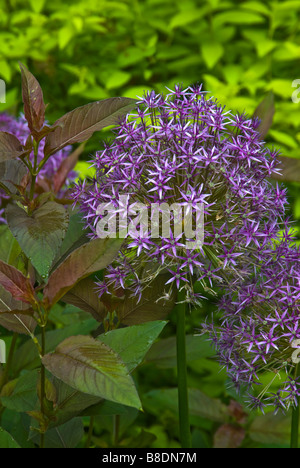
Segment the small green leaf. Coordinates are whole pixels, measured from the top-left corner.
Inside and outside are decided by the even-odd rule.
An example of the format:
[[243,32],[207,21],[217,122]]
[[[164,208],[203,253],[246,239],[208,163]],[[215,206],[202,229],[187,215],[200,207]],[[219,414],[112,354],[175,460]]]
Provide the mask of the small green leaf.
[[105,84],[107,89],[110,90],[116,88],[118,88],[124,85],[129,81],[131,77],[130,73],[119,70],[120,71],[116,71],[111,74],[110,75]]
[[75,29],[72,24],[67,24],[67,25],[59,30],[58,37],[58,41],[59,47],[61,50],[65,48],[69,43],[76,33]]
[[259,13],[248,12],[236,9],[237,10],[229,10],[219,13],[215,14],[213,18],[213,26],[216,31],[221,25],[226,23],[242,25],[255,24],[263,23],[265,20]]
[[30,2],[31,8],[32,8],[34,12],[39,13],[43,10],[45,3],[46,0],[29,0]]
[[223,55],[224,51],[223,45],[218,42],[213,40],[210,41],[206,42],[204,42],[201,47],[203,58],[206,64],[209,69],[213,68]]
[[15,267],[23,273],[25,273],[25,268],[24,261],[21,254],[22,252],[20,247],[7,225],[0,225],[0,259],[9,264]]
[[189,24],[193,23],[203,17],[206,12],[206,9],[187,9],[183,10],[172,17],[169,27],[172,29],[189,25]]
[[276,141],[280,143],[281,144],[285,145],[290,148],[295,149],[296,149],[299,147],[297,142],[296,141],[292,136],[287,133],[277,130],[271,130],[270,132],[270,136]]
[[125,365],[114,351],[104,344],[90,337],[81,335],[74,337],[70,337],[60,344],[56,349],[54,353],[44,356],[42,361],[46,368],[56,377],[60,379],[75,389],[85,393],[136,408],[141,409],[141,404],[136,389]]

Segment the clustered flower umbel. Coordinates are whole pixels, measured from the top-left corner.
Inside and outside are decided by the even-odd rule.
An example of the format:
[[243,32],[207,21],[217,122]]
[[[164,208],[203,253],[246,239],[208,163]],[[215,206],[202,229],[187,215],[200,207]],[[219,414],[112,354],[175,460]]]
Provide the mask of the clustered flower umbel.
[[[286,190],[278,185],[272,185],[267,179],[274,172],[278,172],[277,152],[266,147],[257,130],[260,121],[239,114],[235,115],[221,107],[213,98],[208,98],[199,85],[183,90],[179,85],[164,96],[150,91],[141,99],[135,112],[127,116],[116,129],[116,138],[97,153],[93,163],[96,168],[96,178],[89,184],[83,183],[76,186],[74,200],[79,203],[92,236],[96,237],[96,226],[102,216],[96,211],[100,203],[112,203],[117,211],[121,209],[118,203],[119,195],[127,195],[130,204],[141,203],[150,207],[152,203],[187,204],[195,208],[194,217],[199,203],[204,204],[204,243],[193,250],[185,248],[185,235],[153,238],[148,231],[142,238],[126,237],[118,258],[107,270],[104,280],[98,283],[99,296],[118,290],[130,290],[133,296],[140,297],[144,289],[163,271],[169,274],[165,287],[166,298],[172,288],[184,291],[187,303],[198,304],[204,293],[221,287],[225,291],[221,306],[225,316],[219,328],[207,325],[221,358],[236,384],[246,383],[250,389],[258,379],[258,373],[262,368],[278,372],[291,366],[290,358],[292,353],[291,342],[298,334],[297,303],[299,283],[292,274],[298,266],[298,250],[290,247],[288,233],[280,239],[278,233],[280,229],[288,232],[289,227],[285,219]],[[295,380],[283,384],[289,395],[296,396],[299,387]],[[274,353],[278,354],[276,365],[272,365]],[[277,393],[273,399],[278,400]]]
[[256,264],[248,266],[248,274],[236,279],[235,283],[226,288],[219,305],[219,313],[221,324],[211,323],[203,325],[216,347],[220,362],[226,370],[237,390],[241,391],[252,408],[258,408],[263,411],[266,406],[274,406],[276,412],[280,409],[284,411],[291,406],[297,406],[300,393],[300,383],[297,369],[297,365],[300,360],[300,350],[294,349],[300,346],[300,317],[299,313],[300,287],[300,258],[299,249],[296,245],[292,245],[293,233],[287,221],[280,237],[274,244],[270,252],[266,251],[260,261]]
[[[18,117],[14,117],[6,113],[2,113],[0,116],[0,130],[15,135],[24,146],[25,144],[30,132],[27,122],[23,114]],[[72,148],[71,146],[67,146],[53,155],[48,160],[39,173],[37,180],[39,183],[44,179],[51,179],[60,166],[63,160],[69,155]],[[4,217],[4,210],[1,206],[3,200],[8,198],[4,191],[0,189],[0,223],[6,223]],[[37,159],[39,164],[43,158],[44,139],[42,140],[39,145],[38,157]],[[71,172],[66,182],[66,186],[71,182],[75,175],[75,172]],[[33,162],[34,157],[33,152],[30,156],[31,161]],[[64,193],[62,191],[60,195]]]

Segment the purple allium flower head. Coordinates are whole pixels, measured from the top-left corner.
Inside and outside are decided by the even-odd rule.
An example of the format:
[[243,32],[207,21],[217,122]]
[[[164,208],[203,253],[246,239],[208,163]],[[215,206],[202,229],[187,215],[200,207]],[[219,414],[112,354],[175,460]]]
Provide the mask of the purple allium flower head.
[[232,285],[227,285],[219,307],[221,321],[203,325],[204,329],[208,331],[216,347],[220,362],[226,369],[236,388],[247,390],[250,396],[250,403],[253,408],[262,408],[268,406],[275,406],[275,411],[287,409],[291,406],[297,405],[297,399],[300,395],[300,380],[296,373],[296,367],[298,360],[298,352],[296,348],[300,348],[300,316],[299,312],[300,302],[300,251],[296,244],[291,244],[291,234],[287,223],[279,242],[275,242],[269,254],[265,251],[264,257],[258,262],[248,267],[248,275],[238,279]]
[[[30,132],[25,118],[22,114],[17,118],[3,112],[0,116],[0,131],[4,131],[15,135],[24,146]],[[62,162],[70,153],[72,149],[72,146],[67,146],[50,157],[39,173],[37,181],[41,181],[44,179],[51,179],[60,166]],[[4,211],[1,207],[1,199],[7,198],[1,189],[0,191],[0,223],[6,221],[1,215],[3,215]],[[42,140],[39,145],[38,160],[38,164],[43,158],[44,141]],[[67,186],[74,178],[76,172],[71,172],[66,183]],[[33,163],[33,153],[30,156]]]
[[[185,89],[177,86],[165,96],[150,91],[142,98],[135,113],[127,116],[116,129],[116,138],[97,153],[93,162],[96,168],[96,178],[89,184],[78,185],[74,192],[75,203],[79,202],[92,236],[97,236],[97,224],[105,215],[98,211],[99,204],[110,204],[116,211],[120,211],[119,197],[126,197],[131,207],[140,203],[150,209],[155,204],[179,204],[191,213],[193,226],[195,226],[200,205],[204,207],[204,242],[191,249],[186,249],[186,241],[193,239],[184,233],[177,235],[174,231],[181,223],[172,211],[173,231],[161,230],[155,239],[147,228],[141,239],[132,239],[132,235],[126,238],[118,261],[114,265],[115,275],[110,271],[109,282],[115,281],[116,286],[132,289],[133,295],[142,289],[161,271],[171,272],[167,287],[185,288],[190,302],[198,303],[198,295],[193,294],[193,284],[198,281],[205,292],[221,283],[231,282],[236,275],[243,276],[247,271],[247,264],[257,261],[270,249],[270,242],[277,232],[284,215],[286,191],[278,186],[274,187],[266,180],[277,168],[277,153],[267,148],[260,139],[257,129],[258,122],[243,115],[235,115],[221,107],[213,98],[208,98],[199,85]],[[136,213],[127,212],[129,225],[137,224]],[[120,283],[120,273],[124,268],[127,272]],[[128,274],[128,262],[131,269]]]
[[[200,85],[184,89],[177,86],[165,96],[151,92],[142,98],[135,113],[127,116],[116,129],[116,138],[95,155],[96,177],[90,184],[79,184],[74,191],[74,202],[79,203],[92,237],[97,237],[97,223],[106,216],[97,210],[100,203],[110,205],[116,211],[121,212],[119,201],[122,195],[133,206],[141,203],[150,209],[153,204],[169,204],[178,203],[192,212],[193,226],[196,221],[199,204],[204,205],[204,236],[202,244],[188,250],[186,246],[188,235],[174,232],[180,221],[173,212],[173,231],[161,230],[155,239],[147,229],[140,238],[125,237],[119,257],[109,268],[104,281],[98,284],[99,295],[116,290],[128,289],[139,298],[143,291],[160,272],[167,273],[165,296],[169,296],[170,288],[185,290],[186,302],[197,305],[207,291],[214,292],[216,287],[224,293],[220,302],[221,324],[206,324],[203,329],[208,331],[220,358],[237,388],[246,387],[253,407],[262,409],[272,403],[277,410],[295,403],[300,392],[300,382],[296,377],[291,380],[286,377],[294,374],[295,364],[292,359],[294,341],[300,338],[299,300],[300,296],[300,278],[299,249],[291,245],[290,222],[285,220],[286,189],[268,180],[273,172],[279,173],[277,152],[269,149],[261,139],[257,130],[258,120],[232,114],[203,92]],[[271,381],[282,379],[274,394],[271,384],[257,394],[252,390],[266,372],[270,373]],[[134,224],[136,218],[128,210],[128,222]],[[197,283],[197,292],[192,287]]]

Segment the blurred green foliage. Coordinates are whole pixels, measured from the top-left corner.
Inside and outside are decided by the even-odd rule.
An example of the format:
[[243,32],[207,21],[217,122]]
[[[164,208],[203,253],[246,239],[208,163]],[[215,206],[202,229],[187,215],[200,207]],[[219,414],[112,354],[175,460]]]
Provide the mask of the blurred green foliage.
[[[275,97],[275,113],[272,127],[267,136],[267,142],[281,148],[283,155],[300,159],[300,103],[292,102],[293,81],[300,78],[300,0],[272,1],[206,0],[106,0],[0,0],[0,78],[5,80],[7,89],[6,104],[0,104],[0,112],[5,110],[17,114],[23,109],[21,103],[19,61],[25,63],[42,85],[46,102],[50,102],[47,112],[51,122],[75,107],[112,96],[137,97],[150,88],[161,92],[179,82],[185,86],[197,82],[203,82],[205,88],[229,109],[243,111],[251,115],[268,92],[272,91]],[[202,344],[198,350],[202,355],[196,359],[193,347],[189,364],[192,409],[193,437],[194,447],[243,446],[248,447],[287,446],[289,437],[289,417],[258,416],[254,413],[246,414],[237,402],[237,396],[228,387],[225,373],[220,373],[218,365],[207,352],[207,348]],[[151,358],[135,375],[146,411],[140,415],[134,410],[120,414],[119,444],[159,447],[178,447],[175,400],[176,372],[173,364],[163,368],[156,359]],[[96,417],[94,444],[100,447],[110,446],[113,429],[113,416],[109,412]],[[300,220],[300,167],[289,185],[289,195],[294,216]],[[190,335],[214,307],[214,301],[211,297],[203,310],[193,311],[187,331]],[[84,159],[99,148],[99,134],[87,145]],[[15,421],[16,414],[7,412],[3,414],[7,431]],[[164,339],[172,339],[174,331],[172,320],[164,333]],[[78,168],[82,176],[90,175],[85,162],[80,161]],[[53,321],[53,328],[61,328],[58,315]]]
[[184,85],[199,81],[204,83],[204,88],[215,96],[230,109],[251,113],[269,89],[275,94],[276,108],[273,127],[270,133],[270,141],[280,145],[285,155],[298,157],[300,137],[300,117],[299,106],[291,101],[293,91],[292,82],[300,77],[300,25],[299,20],[300,4],[298,0],[260,2],[256,1],[187,0],[183,2],[179,0],[51,0],[1,0],[0,17],[0,77],[7,81],[7,106],[20,110],[19,75],[18,60],[24,62],[41,82],[47,102],[51,102],[48,115],[54,119],[69,110],[90,100],[96,100],[118,95],[133,97],[142,94],[144,89],[155,88],[158,92],[181,81]]

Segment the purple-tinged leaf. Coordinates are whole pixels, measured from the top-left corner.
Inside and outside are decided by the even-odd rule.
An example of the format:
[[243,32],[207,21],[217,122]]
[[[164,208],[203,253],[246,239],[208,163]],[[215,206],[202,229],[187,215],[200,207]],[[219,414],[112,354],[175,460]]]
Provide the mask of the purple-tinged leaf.
[[44,290],[44,296],[45,306],[48,307],[54,304],[59,300],[81,280],[85,278],[99,270],[106,268],[114,259],[122,245],[123,239],[95,239],[85,244],[72,252],[58,267],[50,276],[47,284]]
[[14,267],[0,260],[0,284],[12,295],[14,299],[30,304],[34,304],[36,303],[34,291],[33,287],[29,278],[24,276],[21,272]]
[[24,114],[26,119],[28,123],[28,126],[34,136],[36,137],[38,132],[42,129],[45,119],[45,108],[46,108],[43,97],[43,93],[40,85],[36,78],[33,75],[24,65],[20,63],[20,66],[22,78],[22,94],[24,106]]
[[6,132],[0,132],[0,163],[9,160],[17,158],[24,154],[25,150],[23,148],[21,143],[18,139],[18,138],[11,134]]
[[167,274],[161,274],[142,292],[142,296],[140,300],[136,297],[131,297],[133,292],[126,290],[124,295],[120,297],[108,294],[103,294],[101,299],[109,311],[115,311],[121,323],[131,326],[151,321],[164,320],[173,309],[175,304],[176,296],[175,292],[173,291],[170,298],[167,299],[164,297],[165,283],[169,275]]
[[67,145],[84,142],[90,138],[94,132],[98,131],[108,126],[117,124],[120,118],[132,109],[136,103],[135,99],[128,98],[117,97],[91,103],[75,109],[64,115],[54,123],[55,130],[46,137],[44,153],[46,157],[51,155],[60,150]]
[[91,314],[98,322],[102,322],[107,314],[107,310],[104,305],[99,298],[95,290],[95,282],[90,278],[85,278],[78,283],[75,287],[68,291],[66,295],[62,297],[62,301],[68,304],[71,304]]
[[125,365],[114,351],[105,344],[87,336],[80,335],[73,337],[69,337],[58,346],[54,353],[45,355],[42,360],[44,365],[53,375],[72,387],[77,390],[84,393],[140,409],[141,405],[134,383]]
[[60,166],[56,172],[55,173],[53,179],[53,187],[54,193],[58,193],[61,189],[65,183],[66,180],[69,174],[74,168],[84,148],[84,144],[82,144],[71,153],[68,157],[63,160]]

